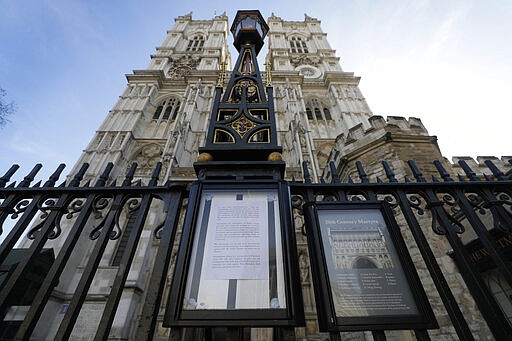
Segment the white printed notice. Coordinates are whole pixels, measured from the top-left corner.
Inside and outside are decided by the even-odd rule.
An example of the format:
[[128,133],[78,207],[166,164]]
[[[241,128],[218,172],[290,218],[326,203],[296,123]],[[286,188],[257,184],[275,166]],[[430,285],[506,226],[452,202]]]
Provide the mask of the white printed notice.
[[204,265],[204,279],[208,280],[247,279],[265,280],[269,278],[268,249],[268,222],[267,201],[263,200],[246,201],[242,200],[213,200],[208,223],[208,231],[205,244]]

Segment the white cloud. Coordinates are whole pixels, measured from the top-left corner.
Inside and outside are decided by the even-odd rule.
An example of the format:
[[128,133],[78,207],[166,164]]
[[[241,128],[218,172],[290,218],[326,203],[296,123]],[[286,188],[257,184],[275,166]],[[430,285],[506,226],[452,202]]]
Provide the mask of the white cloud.
[[62,157],[61,156],[55,146],[48,146],[40,141],[34,140],[27,138],[26,134],[19,131],[13,135],[11,140],[6,147],[12,150],[13,154],[11,155],[17,155],[17,157],[24,157],[19,154],[25,154],[34,157],[34,156],[41,160],[48,160],[52,161],[57,160]]

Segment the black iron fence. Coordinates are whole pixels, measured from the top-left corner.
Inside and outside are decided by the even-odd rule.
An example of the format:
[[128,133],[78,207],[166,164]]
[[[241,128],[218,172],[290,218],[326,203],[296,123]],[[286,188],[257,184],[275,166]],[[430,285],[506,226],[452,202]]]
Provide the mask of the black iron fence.
[[[107,262],[114,274],[102,299],[104,304],[94,340],[105,340],[111,331],[139,244],[143,231],[150,231],[154,254],[148,258],[148,275],[138,290],[144,292],[136,313],[129,337],[139,340],[152,339],[162,316],[163,298],[169,279],[173,248],[183,210],[183,200],[188,196],[187,183],[168,183],[157,186],[161,165],[157,165],[149,182],[134,181],[135,163],[121,184],[107,182],[113,165],[109,164],[95,183],[82,181],[89,165],[85,164],[69,182],[56,185],[64,166],[60,166],[44,184],[32,183],[41,166],[37,165],[19,184],[9,181],[18,168],[14,165],[0,180],[0,221],[2,241],[0,248],[0,335],[3,339],[28,339],[37,334],[39,329],[48,331],[55,340],[66,340],[70,338],[82,308],[91,291],[97,270]],[[510,262],[512,239],[512,181],[491,162],[486,163],[493,176],[478,177],[463,161],[459,163],[467,176],[454,180],[438,161],[434,162],[439,174],[428,182],[412,160],[408,162],[414,178],[399,182],[389,165],[383,160],[382,166],[388,179],[371,182],[360,163],[356,164],[359,181],[341,181],[335,168],[331,165],[332,183],[311,183],[307,166],[303,164],[304,182],[289,182],[293,205],[297,213],[305,216],[308,225],[308,212],[313,202],[385,201],[391,206],[410,250],[417,250],[422,259],[414,259],[425,267],[458,337],[463,340],[472,340],[479,331],[474,329],[474,318],[481,315],[496,339],[505,340],[512,336],[511,319],[503,302],[497,300],[488,284],[488,271],[501,278],[506,288],[512,287],[512,269]],[[460,298],[459,289],[452,286],[439,260],[446,252],[451,255],[479,311],[468,315]],[[67,273],[80,274],[70,289],[60,290]],[[418,339],[429,340],[429,333],[425,330],[414,330]],[[385,330],[372,330],[375,339],[384,340]],[[340,339],[340,332],[330,332],[331,340]],[[44,323],[59,325],[55,330],[45,329]],[[289,331],[273,335],[291,338]],[[78,252],[84,252],[83,257],[73,257]],[[55,313],[55,301],[61,310]],[[75,258],[85,259],[77,265]]]
[[[304,205],[313,202],[332,201],[341,202],[382,200],[388,202],[394,210],[394,214],[403,220],[403,234],[411,233],[415,243],[407,245],[411,249],[418,249],[457,334],[461,340],[474,340],[473,334],[479,330],[471,330],[466,319],[479,314],[474,311],[461,312],[461,302],[454,297],[452,289],[460,290],[450,286],[438,261],[439,254],[435,255],[432,246],[440,238],[448,242],[450,249],[443,250],[453,257],[467,287],[494,337],[498,340],[507,340],[511,338],[511,319],[505,312],[511,296],[504,297],[507,302],[500,302],[492,294],[482,275],[483,270],[496,269],[504,280],[506,288],[512,287],[510,252],[495,236],[510,236],[512,229],[512,181],[490,161],[485,162],[493,176],[478,177],[464,161],[458,162],[467,176],[458,176],[458,181],[454,180],[439,161],[433,161],[441,180],[433,176],[431,181],[427,181],[413,161],[407,161],[415,180],[405,177],[403,182],[398,182],[393,171],[386,161],[382,161],[382,166],[387,177],[386,183],[379,179],[371,183],[360,161],[355,163],[360,182],[354,183],[351,179],[342,183],[334,164],[330,164],[332,179],[331,183],[312,184],[307,166],[303,165],[305,177],[304,183],[291,183],[292,194],[298,195],[295,199],[297,208],[305,207],[310,210],[311,206]],[[472,252],[485,250],[486,260],[490,265],[482,268]],[[429,338],[425,331],[416,330],[416,337],[423,340]],[[373,331],[375,340],[385,339],[384,331]]]
[[[41,165],[37,165],[18,185],[6,183],[18,167],[14,166],[0,179],[1,191],[0,221],[4,227],[8,216],[16,222],[2,233],[6,236],[0,248],[0,264],[6,264],[14,249],[24,251],[18,258],[10,260],[11,266],[2,269],[0,300],[1,323],[0,334],[5,339],[30,339],[38,322],[49,318],[43,314],[52,295],[56,300],[54,290],[69,261],[77,251],[77,243],[85,237],[95,241],[81,271],[81,275],[71,298],[64,306],[65,313],[53,339],[60,340],[69,339],[94,277],[107,247],[108,241],[124,238],[121,257],[108,294],[95,339],[102,340],[108,337],[121,297],[142,231],[145,225],[150,208],[157,203],[161,217],[154,221],[153,234],[159,243],[144,301],[139,326],[137,330],[137,339],[150,339],[155,327],[165,282],[183,199],[186,195],[186,186],[169,183],[157,187],[161,164],[157,165],[148,184],[143,186],[140,181],[133,183],[136,164],[132,166],[121,185],[106,183],[113,165],[109,164],[96,183],[79,185],[89,165],[85,164],[69,183],[54,187],[63,168],[62,164],[41,188],[39,183],[29,187]],[[25,287],[31,276],[31,266],[41,258],[42,252],[47,244],[52,245],[56,257],[39,270],[45,273],[28,293]],[[127,221],[132,224],[128,235],[123,234],[122,215],[131,216]],[[8,318],[21,309],[22,318]]]

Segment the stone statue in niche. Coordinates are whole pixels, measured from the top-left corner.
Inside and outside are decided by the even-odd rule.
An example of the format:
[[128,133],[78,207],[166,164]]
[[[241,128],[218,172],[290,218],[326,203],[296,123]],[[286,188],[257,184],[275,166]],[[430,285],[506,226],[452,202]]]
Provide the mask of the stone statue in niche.
[[203,86],[200,86],[200,95],[203,97],[209,97],[210,95],[210,87],[205,85],[201,85]]
[[296,101],[298,96],[296,89],[288,83],[287,83],[284,87],[286,93],[289,101]]
[[301,252],[299,256],[299,262],[301,281],[303,283],[307,283],[309,280],[309,266],[307,257],[305,253],[303,252]]
[[284,97],[283,90],[283,86],[279,85],[275,87],[275,92],[276,90],[275,94],[277,98],[281,98]]

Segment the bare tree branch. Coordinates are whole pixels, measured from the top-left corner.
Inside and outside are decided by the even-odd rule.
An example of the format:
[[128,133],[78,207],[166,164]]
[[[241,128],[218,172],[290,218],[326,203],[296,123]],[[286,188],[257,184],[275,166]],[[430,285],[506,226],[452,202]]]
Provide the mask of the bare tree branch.
[[8,119],[8,115],[9,116],[16,111],[16,106],[14,102],[6,102],[4,98],[5,97],[7,93],[4,89],[0,87],[0,128],[1,128],[11,121]]

